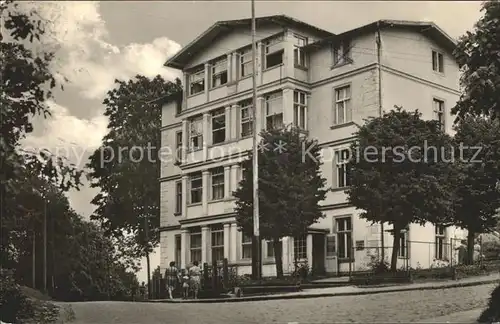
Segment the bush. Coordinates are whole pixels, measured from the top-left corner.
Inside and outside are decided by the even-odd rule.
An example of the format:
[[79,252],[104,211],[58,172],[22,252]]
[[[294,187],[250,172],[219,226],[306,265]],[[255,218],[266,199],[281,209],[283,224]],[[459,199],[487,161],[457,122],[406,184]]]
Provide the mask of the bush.
[[482,313],[478,319],[479,324],[480,323],[491,323],[500,322],[500,285],[499,285],[492,291],[491,296],[487,307]]
[[8,270],[0,270],[0,282],[2,283],[0,286],[0,320],[9,323],[53,323],[57,321],[59,317],[59,307],[48,302],[32,299],[25,295],[19,285],[15,283],[12,272]]

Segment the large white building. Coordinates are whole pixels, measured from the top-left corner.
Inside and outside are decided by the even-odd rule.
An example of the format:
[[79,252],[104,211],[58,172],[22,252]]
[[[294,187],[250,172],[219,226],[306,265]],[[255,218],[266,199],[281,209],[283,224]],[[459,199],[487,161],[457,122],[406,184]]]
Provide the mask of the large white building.
[[[335,34],[286,16],[257,17],[257,79],[258,105],[256,122],[258,129],[284,124],[292,124],[305,130],[310,137],[318,139],[321,146],[337,153],[323,164],[323,174],[331,190],[321,205],[325,217],[310,228],[309,234],[301,238],[286,238],[282,239],[284,271],[292,271],[295,253],[318,272],[336,273],[366,268],[371,254],[376,254],[383,235],[386,246],[392,246],[392,236],[358,217],[359,212],[347,203],[345,189],[349,185],[344,151],[354,139],[353,134],[366,117],[379,115],[397,105],[409,110],[419,109],[425,119],[439,118],[446,130],[451,132],[452,124],[450,109],[459,97],[459,69],[451,54],[455,41],[433,23],[382,20],[339,34]],[[252,103],[252,84],[251,19],[218,22],[168,60],[165,66],[182,70],[185,91],[164,101],[162,117],[162,146],[176,151],[173,160],[163,159],[161,170],[161,269],[165,268],[171,260],[184,267],[196,260],[202,262],[225,258],[237,265],[239,274],[251,272],[251,239],[243,236],[235,224],[233,191],[237,187],[241,176],[240,163],[252,146],[250,111]],[[401,263],[425,267],[437,260],[450,258],[449,238],[464,235],[454,228],[441,228],[430,224],[426,226],[412,225],[402,238]],[[264,275],[273,275],[275,271],[273,249],[264,241],[262,255]],[[390,256],[390,247],[385,254]]]

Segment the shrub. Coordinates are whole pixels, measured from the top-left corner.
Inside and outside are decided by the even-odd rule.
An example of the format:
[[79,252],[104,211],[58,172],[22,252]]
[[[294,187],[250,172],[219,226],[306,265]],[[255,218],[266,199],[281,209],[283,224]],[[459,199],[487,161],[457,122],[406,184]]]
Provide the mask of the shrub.
[[390,269],[390,265],[386,260],[382,260],[378,257],[374,255],[370,255],[370,262],[367,264],[371,271],[376,274],[389,272]]
[[32,299],[25,295],[19,285],[15,283],[12,272],[8,270],[0,270],[0,282],[2,283],[0,286],[0,320],[9,323],[32,323],[32,322],[44,324],[45,323],[53,323],[57,321],[59,317],[59,307],[51,303],[44,301]]
[[480,323],[491,323],[500,322],[500,284],[492,291],[491,296],[487,307],[482,313],[478,319],[479,324]]

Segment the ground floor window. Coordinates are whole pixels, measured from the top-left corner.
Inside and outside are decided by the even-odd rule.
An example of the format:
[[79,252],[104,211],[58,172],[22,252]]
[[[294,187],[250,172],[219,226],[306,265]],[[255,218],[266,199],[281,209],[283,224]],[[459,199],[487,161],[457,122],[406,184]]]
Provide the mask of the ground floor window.
[[244,234],[242,234],[242,243],[241,241],[242,249],[242,254],[241,258],[244,259],[251,259],[252,257],[252,237]]
[[294,252],[295,258],[299,260],[302,259],[307,259],[307,240],[306,235],[296,238],[294,238]]
[[220,225],[215,225],[211,227],[211,254],[212,260],[221,261],[224,259],[224,232],[222,224],[218,224]]
[[201,228],[197,227],[191,230],[190,237],[190,262],[192,263],[196,261],[201,262],[202,256],[202,239]]

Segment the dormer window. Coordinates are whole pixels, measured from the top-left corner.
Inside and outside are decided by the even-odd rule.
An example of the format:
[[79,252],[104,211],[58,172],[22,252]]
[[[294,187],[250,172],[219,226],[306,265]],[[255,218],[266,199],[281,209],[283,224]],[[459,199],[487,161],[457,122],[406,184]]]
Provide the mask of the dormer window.
[[197,71],[189,75],[189,83],[190,95],[192,95],[200,93],[204,91],[205,89],[205,73],[204,69]]
[[283,36],[278,36],[280,37],[275,37],[268,40],[265,44],[265,68],[268,69],[283,64],[283,56],[284,52],[283,41]]
[[214,63],[211,69],[212,81],[212,88],[220,86],[226,84],[228,81],[228,68],[227,59],[223,59]]
[[351,50],[351,45],[349,41],[345,40],[338,43],[333,46],[333,66],[336,66],[345,64],[350,63],[351,59],[350,57],[351,53],[350,48]]

